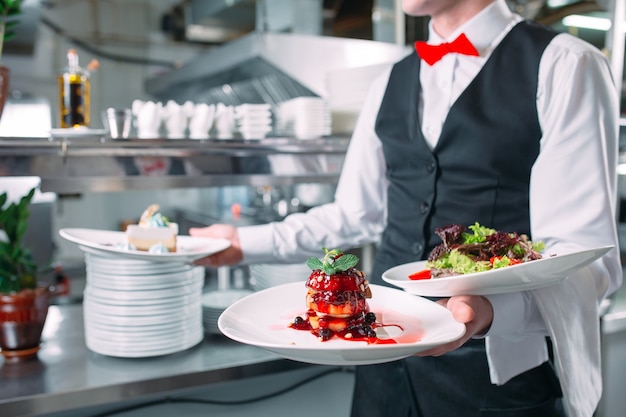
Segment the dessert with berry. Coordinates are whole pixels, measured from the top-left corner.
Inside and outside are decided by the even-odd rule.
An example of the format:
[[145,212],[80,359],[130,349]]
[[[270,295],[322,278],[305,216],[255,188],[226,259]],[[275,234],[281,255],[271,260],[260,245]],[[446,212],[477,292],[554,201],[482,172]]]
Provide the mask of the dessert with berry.
[[307,265],[313,270],[305,284],[307,289],[306,298],[306,305],[308,309],[305,317],[297,316],[289,326],[295,329],[302,330],[309,330],[321,340],[325,341],[335,336],[345,339],[372,341],[376,339],[375,327],[376,317],[374,313],[370,312],[367,300],[372,297],[371,289],[364,273],[356,268],[359,259],[355,255],[347,254],[337,249],[329,250],[324,248],[325,255],[323,259],[309,258]]
[[177,243],[178,225],[170,221],[159,212],[160,206],[157,204],[152,204],[143,212],[138,224],[128,225],[126,231],[126,235],[127,241],[131,248],[137,250],[158,253],[176,252]]

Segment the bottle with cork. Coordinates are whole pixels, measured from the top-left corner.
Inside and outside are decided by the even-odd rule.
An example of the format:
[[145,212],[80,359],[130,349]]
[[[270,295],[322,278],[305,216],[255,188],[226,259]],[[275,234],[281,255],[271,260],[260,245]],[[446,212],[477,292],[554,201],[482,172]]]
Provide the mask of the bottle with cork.
[[60,128],[89,127],[90,121],[90,98],[91,93],[90,78],[91,71],[95,70],[99,65],[96,60],[92,60],[86,69],[79,66],[78,52],[74,49],[69,49],[67,53],[68,65],[58,77],[60,125]]

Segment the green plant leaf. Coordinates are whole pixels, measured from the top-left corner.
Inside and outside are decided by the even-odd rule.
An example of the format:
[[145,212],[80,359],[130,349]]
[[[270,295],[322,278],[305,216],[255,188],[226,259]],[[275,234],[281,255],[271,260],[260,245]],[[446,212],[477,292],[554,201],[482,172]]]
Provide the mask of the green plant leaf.
[[16,203],[12,202],[7,205],[8,199],[7,193],[0,194],[0,228],[6,235],[6,240],[0,241],[0,292],[15,291],[25,288],[35,288],[37,281],[37,267],[29,248],[23,246],[23,238],[27,230],[30,213],[30,204],[37,188],[33,188]]
[[20,22],[16,17],[21,14],[21,9],[23,0],[0,0],[0,58],[2,54],[5,41],[7,41],[13,38],[15,34],[12,29]]
[[18,13],[20,12],[23,1],[24,0],[0,0],[0,10],[5,11],[9,14],[12,13]]

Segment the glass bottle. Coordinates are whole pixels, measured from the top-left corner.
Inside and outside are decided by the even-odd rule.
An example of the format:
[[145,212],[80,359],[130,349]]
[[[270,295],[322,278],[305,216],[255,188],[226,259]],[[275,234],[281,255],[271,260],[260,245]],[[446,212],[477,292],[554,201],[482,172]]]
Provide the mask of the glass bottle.
[[67,53],[68,65],[58,77],[59,96],[60,128],[68,128],[84,126],[88,127],[90,123],[90,72],[80,67],[78,57],[77,51],[73,49],[69,49]]

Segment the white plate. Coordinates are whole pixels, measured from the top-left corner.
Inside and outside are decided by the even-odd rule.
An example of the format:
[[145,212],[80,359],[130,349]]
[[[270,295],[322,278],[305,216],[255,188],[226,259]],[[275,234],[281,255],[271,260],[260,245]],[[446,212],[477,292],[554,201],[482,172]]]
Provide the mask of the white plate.
[[132,281],[134,283],[147,283],[151,284],[155,283],[166,284],[170,284],[179,286],[188,281],[200,276],[204,277],[204,269],[201,273],[194,270],[184,271],[177,273],[172,273],[154,274],[150,275],[146,274],[137,275],[129,274],[116,274],[103,270],[97,270],[89,266],[86,267],[87,276],[99,280],[98,279],[122,282]]
[[167,314],[174,315],[184,315],[189,313],[189,309],[182,306],[165,307],[159,306],[119,306],[99,303],[93,299],[83,300],[83,304],[87,304],[97,312],[99,311],[114,316],[122,316],[131,317],[144,316],[163,315]]
[[[99,289],[88,284],[83,292],[85,299],[88,297],[100,304],[109,305],[134,306],[160,306],[165,307],[166,305],[177,304],[185,304],[200,303],[201,297],[200,299],[201,293],[193,293],[185,296],[175,295],[167,297],[152,298],[124,297],[125,298],[116,297],[122,292],[107,293],[101,294]],[[114,294],[117,295],[113,297],[109,294]]]
[[149,339],[155,342],[160,342],[175,341],[180,337],[204,332],[203,324],[200,322],[188,330],[171,329],[173,331],[159,333],[156,328],[151,331],[130,329],[132,331],[126,331],[122,328],[113,328],[109,329],[103,328],[99,328],[92,324],[86,331],[86,338],[104,340],[112,343],[116,342],[133,341],[140,342],[145,345]]
[[157,300],[168,299],[171,297],[182,297],[195,294],[201,291],[204,284],[203,280],[199,280],[189,285],[162,289],[144,290],[135,290],[131,291],[123,290],[122,291],[106,289],[89,285],[88,286],[91,294],[95,295],[96,297],[123,300]]
[[108,274],[125,275],[131,275],[135,276],[163,274],[189,271],[195,267],[187,263],[175,262],[165,263],[121,258],[115,254],[109,253],[105,256],[101,254],[85,253],[85,263],[87,267],[94,271],[100,271]]
[[174,316],[167,314],[144,316],[115,316],[110,314],[91,304],[84,306],[85,321],[91,325],[97,325],[97,323],[101,323],[105,325],[126,326],[134,326],[141,325],[145,326],[160,325],[166,325],[176,323],[181,327],[189,326],[196,318],[201,321],[201,312],[191,313]]
[[369,344],[363,341],[351,341],[335,338],[322,342],[308,331],[297,330],[287,327],[295,316],[304,315],[306,311],[305,299],[306,289],[303,283],[289,283],[258,292],[238,301],[225,310],[219,319],[218,324],[220,331],[231,339],[265,349],[286,358],[307,363],[335,365],[358,365],[388,362],[410,356],[416,353],[460,338],[465,333],[465,326],[455,321],[447,309],[428,300],[391,288],[371,284],[373,297],[368,302],[371,310],[377,314],[377,318],[386,324],[396,324],[403,327],[404,331],[395,344]]
[[[114,323],[106,322],[102,322],[95,320],[90,320],[85,328],[93,329],[97,329],[105,331],[114,332],[127,333],[131,334],[143,332],[162,332],[172,334],[181,331],[181,323],[177,322],[152,324],[132,324],[118,325]],[[188,323],[184,323],[185,326]]]
[[151,290],[182,287],[193,284],[200,280],[204,281],[204,268],[198,267],[200,271],[192,270],[175,274],[149,275],[125,275],[107,274],[104,272],[96,272],[88,267],[86,277],[89,284],[96,287],[120,291],[135,290]]
[[97,314],[100,313],[112,316],[130,317],[161,316],[169,316],[170,320],[173,317],[192,315],[197,313],[193,306],[183,305],[177,305],[173,307],[165,306],[117,306],[108,304],[98,303],[98,301],[93,299],[88,299],[87,301],[83,301],[86,306],[87,304],[89,309]]
[[185,273],[194,267],[189,264],[176,263],[150,262],[151,266],[141,266],[135,267],[117,266],[112,263],[108,264],[104,263],[97,263],[87,260],[86,262],[86,267],[89,271],[102,273],[111,275],[124,276],[132,276],[135,278],[150,277],[163,275],[171,273]]
[[115,244],[126,242],[126,236],[124,232],[92,229],[70,228],[64,228],[59,231],[60,236],[80,246],[82,250],[90,253],[103,254],[114,254],[124,258],[146,260],[157,262],[190,262],[223,250],[230,246],[230,242],[225,239],[206,238],[187,236],[177,236],[177,252],[161,254],[154,254],[143,251],[116,249]]
[[108,133],[106,129],[92,129],[84,127],[77,127],[75,128],[55,128],[50,130],[50,135],[53,137],[67,138],[74,137],[86,137],[103,136]]
[[171,346],[145,347],[134,349],[132,345],[126,346],[119,346],[115,344],[108,344],[98,339],[87,337],[85,341],[87,346],[91,351],[108,356],[128,358],[135,358],[161,356],[186,350],[198,344],[203,340],[204,336],[203,331],[198,333],[185,340],[180,340],[175,344]]
[[469,295],[487,295],[535,289],[556,284],[566,279],[568,275],[598,259],[614,247],[606,246],[597,248],[578,251],[566,254],[545,257],[541,259],[498,269],[482,272],[449,277],[418,280],[410,280],[409,275],[425,269],[425,261],[414,262],[401,265],[391,268],[383,273],[382,278],[387,282],[403,289],[411,294],[424,296],[441,297],[447,297],[464,294]]

